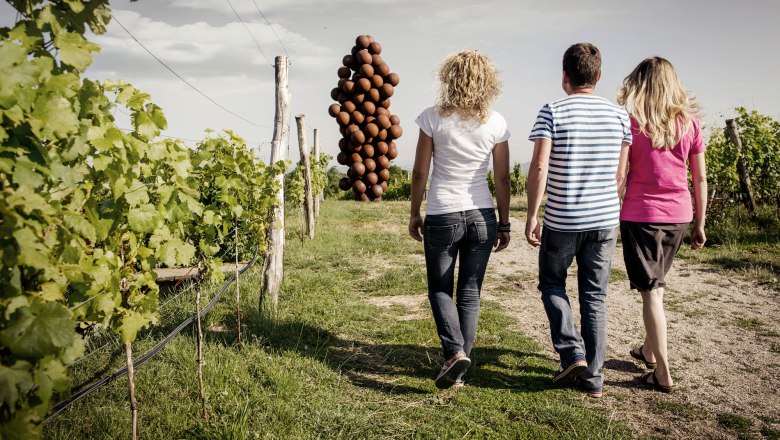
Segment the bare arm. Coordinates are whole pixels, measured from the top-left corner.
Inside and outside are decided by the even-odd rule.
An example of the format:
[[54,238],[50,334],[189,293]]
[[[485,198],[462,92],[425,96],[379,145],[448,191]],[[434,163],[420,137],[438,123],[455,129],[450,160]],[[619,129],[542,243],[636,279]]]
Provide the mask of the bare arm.
[[433,152],[433,139],[420,130],[419,134],[411,180],[411,208],[409,224],[408,228],[410,236],[416,240],[422,241],[420,230],[424,224],[420,214],[420,210],[427,181]]
[[703,247],[706,241],[706,236],[704,230],[707,205],[707,197],[708,189],[704,153],[699,153],[690,156],[690,167],[692,178],[694,192],[695,210],[695,224],[691,236],[691,249],[697,249]]
[[552,143],[550,139],[543,139],[542,138],[534,140],[534,150],[530,167],[527,184],[528,200],[528,208],[526,230],[525,230],[527,241],[534,246],[539,246],[541,242],[540,226],[538,222],[538,214],[540,206],[545,190]]
[[630,144],[626,142],[623,142],[621,149],[616,177],[617,186],[618,192],[618,197],[622,199],[623,195],[624,195],[627,176],[629,150]]
[[[504,141],[495,145],[493,152],[493,164],[495,185],[496,197],[499,219],[499,223],[504,224],[509,224],[510,185],[509,172],[509,165],[510,159],[508,141]],[[510,240],[510,232],[498,232],[494,243],[495,251],[497,252],[507,247]]]

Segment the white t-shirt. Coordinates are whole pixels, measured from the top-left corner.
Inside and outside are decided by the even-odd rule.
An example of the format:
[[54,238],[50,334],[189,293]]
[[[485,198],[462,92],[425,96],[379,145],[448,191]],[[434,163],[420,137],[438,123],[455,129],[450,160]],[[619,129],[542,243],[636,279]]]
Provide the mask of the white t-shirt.
[[427,200],[426,215],[444,214],[474,209],[493,208],[493,201],[486,180],[491,153],[495,145],[508,140],[510,136],[505,118],[493,110],[486,123],[480,124],[478,119],[464,120],[456,113],[443,118],[434,107],[429,107],[422,112],[415,121],[424,133],[433,139],[433,168]]

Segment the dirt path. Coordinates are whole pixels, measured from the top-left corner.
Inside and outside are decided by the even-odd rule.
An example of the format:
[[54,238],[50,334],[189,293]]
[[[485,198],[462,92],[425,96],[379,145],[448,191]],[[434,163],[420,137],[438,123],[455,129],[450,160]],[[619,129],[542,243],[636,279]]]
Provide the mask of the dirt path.
[[[605,368],[606,381],[604,398],[600,400],[584,398],[586,404],[607,409],[614,418],[631,426],[640,437],[657,436],[676,438],[776,438],[780,432],[780,327],[778,320],[780,309],[777,293],[747,281],[733,279],[714,268],[698,266],[677,258],[668,279],[668,287],[665,300],[669,329],[671,369],[676,383],[676,392],[669,395],[637,388],[634,381],[644,370],[627,355],[630,348],[641,345],[644,336],[641,315],[641,299],[636,291],[630,291],[621,250],[618,246],[613,263],[613,271],[608,298],[608,350]],[[550,358],[558,360],[550,341],[548,322],[537,290],[537,250],[526,243],[521,232],[525,226],[519,218],[513,218],[513,241],[508,249],[492,256],[484,289],[484,298],[500,303],[509,315],[517,319],[517,329],[538,341]],[[579,323],[576,278],[569,278],[576,281],[567,287]]]

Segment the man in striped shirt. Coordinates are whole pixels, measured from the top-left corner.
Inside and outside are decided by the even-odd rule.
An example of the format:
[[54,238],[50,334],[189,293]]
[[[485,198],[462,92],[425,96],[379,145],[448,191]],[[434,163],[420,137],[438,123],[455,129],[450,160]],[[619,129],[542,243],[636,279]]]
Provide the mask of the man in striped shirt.
[[[550,325],[553,345],[561,360],[561,366],[552,379],[556,383],[574,383],[593,397],[600,397],[603,389],[603,367],[606,345],[606,295],[619,222],[620,204],[618,194],[617,170],[620,161],[625,160],[631,140],[630,122],[626,111],[609,101],[594,94],[595,86],[601,75],[601,58],[599,50],[590,43],[579,43],[570,47],[564,54],[562,87],[568,96],[543,106],[529,137],[534,143],[534,151],[528,178],[528,209],[526,237],[530,244],[541,247],[539,254],[539,288]],[[568,268],[575,258],[577,262],[577,275],[581,320],[581,334],[575,327],[565,287]],[[537,217],[545,190],[545,181],[547,193],[542,232]]]

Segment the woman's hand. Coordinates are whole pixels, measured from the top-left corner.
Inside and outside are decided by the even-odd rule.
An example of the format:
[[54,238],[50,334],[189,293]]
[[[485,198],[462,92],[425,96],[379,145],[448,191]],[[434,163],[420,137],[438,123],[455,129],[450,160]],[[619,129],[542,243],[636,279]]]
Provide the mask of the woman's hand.
[[706,236],[704,231],[704,227],[696,225],[693,229],[691,233],[691,249],[695,250],[699,249],[703,247],[706,241]]
[[423,226],[423,220],[421,215],[414,215],[410,217],[408,231],[411,237],[418,241],[422,241],[421,230]]
[[495,241],[494,242],[494,252],[498,252],[506,248],[510,241],[510,232],[497,232]]
[[526,225],[525,233],[528,243],[535,247],[539,247],[541,243],[541,236],[540,225],[535,215],[531,216],[529,215]]

